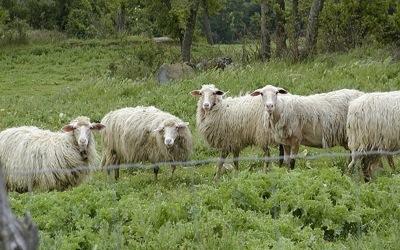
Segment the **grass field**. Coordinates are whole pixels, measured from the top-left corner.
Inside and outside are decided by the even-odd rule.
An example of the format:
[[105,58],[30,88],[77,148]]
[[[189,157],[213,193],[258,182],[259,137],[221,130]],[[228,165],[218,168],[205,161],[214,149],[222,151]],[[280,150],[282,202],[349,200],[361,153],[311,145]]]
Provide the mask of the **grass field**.
[[[248,171],[251,162],[241,162],[241,172],[225,175],[219,183],[211,182],[214,170],[212,164],[196,168],[179,168],[172,179],[169,168],[162,169],[159,182],[155,183],[151,171],[123,171],[120,181],[115,182],[101,172],[96,173],[83,185],[64,192],[10,194],[13,210],[20,215],[28,211],[39,227],[41,235],[41,249],[216,249],[264,249],[268,248],[281,249],[307,248],[322,249],[397,249],[400,238],[400,176],[386,169],[377,173],[372,183],[366,184],[341,173],[347,161],[344,157],[335,159],[325,158],[311,161],[299,160],[296,170],[288,171],[274,166],[267,175],[259,171]],[[384,91],[400,89],[400,63],[391,62],[390,49],[375,46],[357,49],[345,54],[327,54],[297,65],[281,61],[236,67],[225,71],[211,71],[200,73],[193,79],[179,81],[167,86],[158,86],[152,78],[139,81],[109,75],[109,65],[119,61],[141,42],[101,41],[80,41],[67,40],[54,44],[0,48],[0,128],[25,125],[31,125],[57,130],[77,115],[86,115],[98,121],[109,111],[126,106],[153,105],[180,117],[189,123],[194,136],[195,150],[192,159],[205,159],[218,156],[216,152],[206,146],[195,130],[196,99],[188,95],[191,90],[200,88],[202,83],[212,83],[233,95],[248,92],[268,83],[284,87],[293,93],[307,94],[343,88],[354,88],[365,91]],[[194,56],[201,57],[211,51],[222,53],[235,52],[235,59],[240,48],[230,49],[226,46],[217,49],[202,45],[194,47]],[[260,149],[245,149],[244,156],[261,155]],[[303,148],[301,153],[315,154],[327,151]],[[338,147],[329,151],[342,152]]]

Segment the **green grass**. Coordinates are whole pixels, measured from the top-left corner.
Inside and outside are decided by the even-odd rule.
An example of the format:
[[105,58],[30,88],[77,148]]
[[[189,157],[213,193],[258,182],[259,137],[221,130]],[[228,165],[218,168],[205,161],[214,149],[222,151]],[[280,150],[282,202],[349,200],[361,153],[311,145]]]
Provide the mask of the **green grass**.
[[[155,184],[151,171],[122,171],[121,179],[116,183],[100,172],[91,177],[89,181],[76,188],[63,192],[9,194],[13,209],[20,215],[29,211],[41,231],[41,249],[173,249],[177,248],[216,249],[263,249],[267,248],[284,249],[307,248],[326,249],[394,249],[398,247],[400,223],[400,176],[386,171],[379,171],[371,184],[363,184],[341,172],[346,164],[346,158],[313,160],[299,160],[296,170],[289,171],[275,167],[267,174],[247,170],[252,163],[242,161],[240,173],[226,174],[218,184],[211,181],[214,170],[212,164],[201,167],[179,168],[172,179],[168,168],[162,169],[159,182]],[[165,86],[158,86],[152,78],[141,81],[126,80],[109,75],[109,64],[120,60],[124,54],[131,53],[141,40],[117,40],[95,41],[66,40],[55,44],[33,45],[0,49],[0,128],[29,125],[58,130],[71,119],[79,115],[86,115],[98,121],[109,111],[126,106],[153,105],[189,121],[194,137],[195,150],[192,159],[204,159],[217,156],[217,152],[207,147],[195,130],[196,99],[188,93],[206,83],[213,83],[233,96],[251,91],[268,83],[285,87],[292,93],[307,94],[343,88],[355,88],[365,91],[382,91],[400,89],[400,63],[391,63],[389,49],[373,47],[356,49],[347,54],[326,54],[300,64],[293,64],[283,61],[275,61],[265,64],[253,64],[224,71],[210,71],[198,74],[195,78],[176,82]],[[194,47],[194,57],[201,58],[213,54],[229,54],[229,46],[214,48],[204,45]],[[260,149],[245,149],[243,156],[261,155]],[[328,151],[302,148],[303,153],[314,154]],[[234,46],[232,58],[240,58],[240,47]],[[339,147],[329,151],[343,152]]]

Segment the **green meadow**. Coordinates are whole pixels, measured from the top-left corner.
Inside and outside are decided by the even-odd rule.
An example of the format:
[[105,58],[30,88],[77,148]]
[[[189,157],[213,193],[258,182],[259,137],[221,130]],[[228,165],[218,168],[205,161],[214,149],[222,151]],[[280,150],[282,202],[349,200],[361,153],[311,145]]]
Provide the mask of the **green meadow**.
[[[263,174],[261,162],[244,161],[240,163],[241,172],[225,174],[218,183],[213,182],[214,164],[201,165],[178,169],[172,178],[169,167],[161,168],[158,182],[154,182],[152,170],[123,170],[117,183],[101,171],[96,172],[81,186],[62,192],[9,193],[12,207],[19,216],[29,212],[40,231],[40,249],[286,249],[398,249],[400,238],[400,178],[398,169],[394,174],[388,167],[377,171],[371,184],[362,182],[356,172],[353,177],[343,173],[347,163],[346,157],[324,157],[314,160],[298,160],[296,169],[291,171],[273,165],[269,173]],[[195,77],[159,86],[153,77],[145,77],[154,73],[158,65],[142,64],[147,60],[154,62],[164,60],[171,62],[179,58],[179,47],[175,45],[155,45],[137,38],[121,40],[64,40],[50,44],[36,44],[0,48],[0,129],[16,126],[31,125],[53,130],[58,130],[76,116],[85,115],[98,122],[108,111],[127,106],[152,105],[188,121],[194,137],[193,161],[217,157],[218,153],[207,146],[196,131],[195,125],[196,99],[189,94],[191,90],[198,89],[205,83],[212,83],[232,96],[242,95],[268,83],[284,87],[292,93],[305,95],[344,88],[353,88],[365,91],[387,91],[400,89],[400,62],[392,60],[392,48],[373,45],[352,50],[347,53],[323,54],[302,63],[293,63],[287,60],[273,60],[264,64],[253,62],[250,48],[249,60],[243,65],[243,49],[238,45],[211,46],[197,43],[192,51],[195,59],[225,55],[233,57],[235,65],[227,70],[213,70],[197,73]],[[301,155],[315,155],[326,152],[346,152],[339,148],[324,150],[301,148]],[[262,156],[261,149],[247,148],[241,156]],[[102,149],[100,137],[96,135],[99,155]],[[278,153],[275,146],[272,154]],[[251,172],[250,166],[256,166]]]

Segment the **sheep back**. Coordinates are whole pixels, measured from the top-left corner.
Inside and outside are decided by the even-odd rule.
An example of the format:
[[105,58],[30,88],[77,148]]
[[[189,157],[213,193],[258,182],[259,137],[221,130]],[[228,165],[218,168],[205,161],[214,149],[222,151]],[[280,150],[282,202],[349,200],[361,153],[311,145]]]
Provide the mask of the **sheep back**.
[[[162,111],[154,107],[139,107],[132,108],[124,108],[110,112],[102,119],[101,123],[107,127],[101,131],[103,140],[104,150],[103,158],[110,159],[115,155],[118,163],[133,163],[149,161],[154,163],[168,161],[187,161],[192,151],[192,136],[189,128],[183,129],[176,139],[173,148],[167,148],[164,143],[162,136],[155,130],[162,124],[166,126],[178,123],[183,123],[182,120],[168,113]],[[107,165],[107,159],[102,165]]]
[[366,94],[352,101],[349,106],[347,125],[348,145],[350,150],[355,151],[381,151],[379,150],[391,151],[400,150],[400,91],[394,91],[392,92],[381,93],[379,92]]
[[256,145],[265,148],[272,142],[272,137],[268,128],[268,124],[264,118],[263,106],[261,97],[252,97],[246,94],[245,96],[224,98],[221,102],[214,106],[210,111],[204,112],[201,106],[201,99],[199,100],[197,110],[197,126],[198,130],[208,145],[220,151],[231,152],[238,152],[248,146]]
[[83,160],[80,154],[73,135],[69,133],[57,132],[52,132],[48,130],[43,130],[36,127],[26,127],[10,128],[5,130],[0,133],[0,163],[5,175],[8,190],[14,191],[25,192],[30,188],[43,191],[48,190],[63,190],[71,186],[75,186],[81,183],[89,173],[89,168],[77,170],[68,171],[73,168],[89,166],[91,169],[98,162],[98,158],[93,139],[89,145],[87,159]]
[[362,95],[364,93],[357,90],[344,89],[326,93],[307,96],[289,95],[283,95],[278,98],[277,108],[280,116],[274,127],[275,140],[279,141],[283,138],[289,138],[293,136],[303,138],[302,144],[310,146],[325,148],[331,147],[339,145],[347,148],[346,123],[349,102]]

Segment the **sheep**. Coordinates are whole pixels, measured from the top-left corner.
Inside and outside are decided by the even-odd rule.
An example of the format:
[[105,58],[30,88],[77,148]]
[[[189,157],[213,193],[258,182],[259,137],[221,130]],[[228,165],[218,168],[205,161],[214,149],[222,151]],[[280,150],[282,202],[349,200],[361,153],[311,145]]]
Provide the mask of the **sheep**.
[[[371,171],[375,165],[382,165],[380,160],[381,156],[380,151],[386,151],[391,152],[400,150],[400,96],[400,91],[395,91],[391,92],[378,92],[366,94],[350,102],[346,126],[348,138],[348,146],[351,152],[351,161],[348,166],[349,171],[353,168],[359,159],[361,158],[365,181],[369,181],[371,177]],[[387,155],[389,166],[394,170],[396,169],[391,155]],[[364,153],[370,151],[378,152],[376,154]]]
[[[200,133],[208,144],[220,152],[220,157],[214,179],[218,180],[223,172],[224,168],[224,161],[231,152],[234,158],[234,166],[237,171],[239,167],[238,157],[241,151],[248,146],[259,146],[264,152],[264,156],[270,156],[269,146],[272,142],[270,132],[266,127],[262,118],[259,117],[263,115],[261,98],[257,99],[253,98],[248,95],[237,97],[223,98],[224,92],[215,87],[212,83],[207,85],[203,85],[201,89],[191,91],[192,96],[200,97],[197,104],[196,118],[197,128]],[[268,167],[268,162],[266,162],[263,169],[266,171]],[[281,154],[283,154],[282,149],[281,147]]]
[[285,89],[267,84],[266,86],[251,93],[251,96],[262,96],[264,104],[264,109],[267,116],[269,126],[271,127],[276,141],[284,145],[284,161],[293,169],[295,165],[295,157],[298,152],[300,144],[302,145],[320,148],[327,148],[337,146],[341,146],[347,149],[346,123],[348,107],[350,101],[362,95],[363,92],[356,90],[344,89],[321,94],[306,96],[291,95]]
[[[101,132],[103,140],[104,150],[101,166],[105,167],[118,164],[129,163],[150,162],[154,164],[162,162],[171,162],[172,176],[176,168],[176,162],[187,161],[191,155],[192,149],[192,136],[187,123],[176,117],[166,112],[164,112],[152,106],[148,107],[139,106],[137,107],[129,107],[116,110],[105,115],[101,122],[107,127]],[[153,169],[156,181],[159,170],[159,166],[155,166]],[[119,170],[118,168],[114,170],[114,178],[119,179]]]
[[90,171],[98,162],[98,157],[95,146],[95,141],[91,130],[100,130],[105,127],[99,123],[91,123],[89,118],[81,116],[73,120],[67,125],[63,127],[62,132],[53,132],[48,130],[44,130],[37,127],[29,126],[10,128],[0,132],[0,166],[3,168],[8,191],[26,192],[32,189],[43,191],[58,190],[62,191],[70,187],[79,185],[88,175]]

